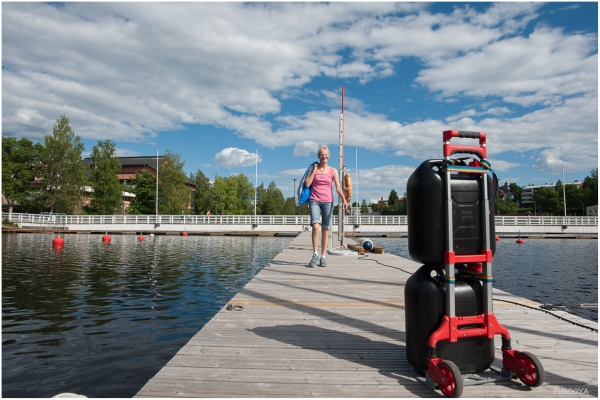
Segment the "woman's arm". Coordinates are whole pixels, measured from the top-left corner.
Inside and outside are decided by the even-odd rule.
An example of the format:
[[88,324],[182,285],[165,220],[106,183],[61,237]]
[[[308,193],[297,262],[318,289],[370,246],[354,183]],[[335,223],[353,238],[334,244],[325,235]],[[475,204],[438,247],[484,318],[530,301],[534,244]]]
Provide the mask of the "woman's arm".
[[315,174],[318,167],[318,164],[314,164],[306,179],[304,180],[304,184],[306,187],[310,187],[313,181],[314,177]]
[[348,204],[343,193],[339,180],[338,174],[335,168],[331,167],[329,167],[333,169],[333,178],[335,185],[337,194],[342,198],[343,203],[343,207],[345,210],[348,206]]

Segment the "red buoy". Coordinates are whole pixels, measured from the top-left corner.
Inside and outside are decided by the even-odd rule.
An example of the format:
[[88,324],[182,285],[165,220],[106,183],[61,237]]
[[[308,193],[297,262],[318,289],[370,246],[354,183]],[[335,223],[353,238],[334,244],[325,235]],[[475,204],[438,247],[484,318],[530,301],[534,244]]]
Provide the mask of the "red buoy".
[[181,233],[181,236],[188,236],[188,233],[184,231],[184,232]]
[[496,241],[500,241],[500,237],[498,236],[496,236],[495,239]]
[[139,235],[137,239],[141,241],[145,239],[146,238],[142,235]]
[[64,239],[60,237],[55,237],[52,242],[53,243],[53,247],[60,248],[64,247]]
[[524,242],[524,240],[520,238],[518,238],[516,242],[516,243],[521,244],[525,243]]
[[106,234],[102,237],[102,242],[106,243],[111,241],[111,236],[110,236]]

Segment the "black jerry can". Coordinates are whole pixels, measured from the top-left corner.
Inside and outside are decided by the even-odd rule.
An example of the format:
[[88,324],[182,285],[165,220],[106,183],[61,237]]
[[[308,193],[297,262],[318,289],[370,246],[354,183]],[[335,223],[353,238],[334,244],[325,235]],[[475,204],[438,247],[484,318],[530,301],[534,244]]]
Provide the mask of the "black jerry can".
[[[424,373],[427,369],[427,362],[429,353],[428,340],[430,336],[440,325],[445,314],[445,288],[441,275],[443,269],[438,266],[425,265],[420,268],[407,280],[405,288],[405,306],[406,352],[408,362],[420,372]],[[455,344],[448,341],[441,341],[436,345],[437,357],[454,362],[462,374],[481,372],[489,368],[494,360],[494,339],[476,337],[459,339]],[[472,316],[481,314],[483,305],[482,296],[483,289],[480,281],[472,278],[461,279],[457,277],[455,287],[455,300],[456,316]]]
[[[410,255],[415,261],[425,264],[444,265],[444,253],[446,246],[446,216],[444,196],[445,180],[445,174],[439,170],[443,164],[444,160],[426,160],[410,176],[407,183],[408,245]],[[453,173],[451,177],[451,186],[453,234],[454,251],[456,255],[466,255],[481,254],[484,247],[485,234],[482,213],[481,197],[484,175],[488,180],[488,199],[492,198],[494,188],[491,177],[486,174],[460,174]],[[494,217],[493,213],[488,213],[489,225],[490,248],[495,254],[495,234]]]

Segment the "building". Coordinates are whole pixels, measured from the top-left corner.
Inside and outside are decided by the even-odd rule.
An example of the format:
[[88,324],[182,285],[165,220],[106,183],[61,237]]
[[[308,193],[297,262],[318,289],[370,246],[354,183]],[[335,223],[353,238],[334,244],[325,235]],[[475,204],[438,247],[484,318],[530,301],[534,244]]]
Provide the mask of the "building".
[[598,216],[598,205],[596,205],[592,206],[586,207],[586,215],[589,216]]
[[[117,174],[120,183],[126,187],[131,185],[131,180],[135,177],[136,173],[146,171],[150,173],[155,177],[157,176],[157,166],[161,165],[164,161],[164,157],[148,156],[150,157],[143,156],[141,157],[118,157],[120,163],[122,168]],[[185,185],[192,190],[189,209],[194,210],[195,208],[195,199],[196,183],[189,178]],[[127,191],[123,191],[123,198],[125,210],[127,208],[135,195]],[[91,158],[83,158],[82,163],[86,166],[90,166],[93,161]]]
[[[529,185],[522,188],[521,195],[521,207],[534,207],[533,200],[533,196],[541,187],[545,187],[549,189],[556,189],[556,184],[554,181],[552,184],[534,185]],[[584,187],[583,186],[583,182],[576,181],[574,182],[568,182],[564,185],[576,185],[580,188]]]
[[505,181],[504,186],[500,187],[499,190],[499,195],[500,199],[510,200],[514,200],[514,194],[513,194],[507,181]]
[[[388,200],[384,200],[382,196],[381,198],[382,199],[377,202],[379,211],[383,210],[384,207],[388,206]],[[397,204],[404,201],[405,200],[404,197],[402,197],[397,199],[396,198],[395,204]]]

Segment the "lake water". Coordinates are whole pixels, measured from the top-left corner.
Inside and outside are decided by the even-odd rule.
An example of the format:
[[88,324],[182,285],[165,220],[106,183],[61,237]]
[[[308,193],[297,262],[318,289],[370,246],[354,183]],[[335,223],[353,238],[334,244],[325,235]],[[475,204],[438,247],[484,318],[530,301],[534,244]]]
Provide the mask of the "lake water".
[[[525,244],[517,244],[514,238],[505,238],[496,243],[496,251],[492,262],[493,287],[503,290],[512,294],[545,304],[578,304],[598,302],[598,239],[525,239]],[[408,239],[380,238],[372,238],[374,245],[384,247],[386,252],[410,259],[408,251]],[[593,321],[598,322],[598,309],[573,309],[574,314]]]
[[110,244],[102,244],[100,235],[66,235],[64,250],[58,251],[52,248],[52,234],[4,234],[2,240],[2,397],[49,397],[64,392],[73,392],[92,397],[132,397],[195,334],[251,279],[290,242],[292,238],[222,237],[199,236],[157,236],[140,242],[135,235],[114,235]]
[[[67,235],[65,249],[55,251],[51,246],[52,235],[44,234],[4,234],[2,240],[2,342],[2,397],[49,397],[64,392],[73,392],[92,397],[131,397],[175,355],[178,350],[251,279],[290,242],[293,238],[181,236],[159,236],[140,241],[134,235],[113,235],[111,244],[102,244],[100,235]],[[498,242],[494,263],[494,286],[520,296],[544,303],[597,303],[598,240],[527,240],[524,245],[516,245],[513,238]],[[384,247],[386,252],[408,258],[407,239],[372,238],[375,245]],[[597,310],[576,310],[580,315],[597,322]]]

